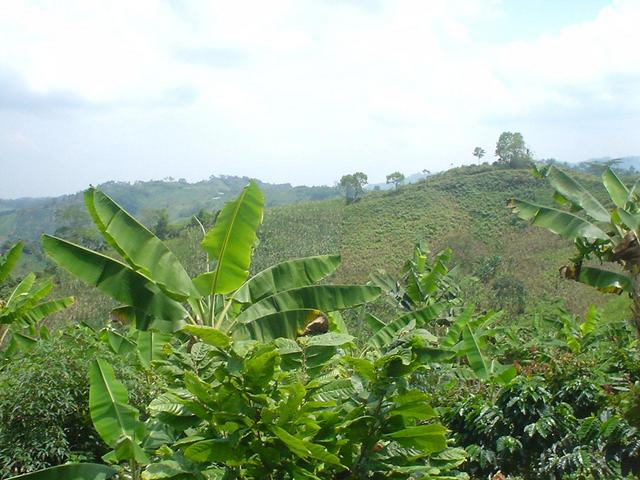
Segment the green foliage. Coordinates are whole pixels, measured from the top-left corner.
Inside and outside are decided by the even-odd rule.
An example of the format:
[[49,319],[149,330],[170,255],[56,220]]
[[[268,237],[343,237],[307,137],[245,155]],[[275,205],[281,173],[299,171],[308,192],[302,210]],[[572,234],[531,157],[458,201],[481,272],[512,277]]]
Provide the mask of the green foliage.
[[[140,330],[153,330],[170,333],[187,324],[215,326],[228,333],[238,328],[245,335],[259,335],[259,339],[285,334],[294,339],[299,333],[299,321],[302,317],[297,313],[313,309],[325,314],[363,304],[374,299],[379,293],[377,287],[333,285],[313,286],[308,283],[320,279],[337,266],[337,259],[312,258],[278,265],[252,279],[247,280],[257,230],[262,221],[263,196],[256,184],[252,181],[236,199],[228,203],[221,211],[214,226],[203,236],[202,247],[207,254],[206,271],[192,280],[174,254],[154,235],[102,192],[90,188],[85,195],[86,205],[97,227],[109,245],[123,258],[124,262],[51,236],[43,236],[43,246],[48,255],[70,272],[123,304],[111,313],[121,321],[133,325]],[[246,292],[252,288],[264,289],[264,297],[252,305],[247,305]],[[287,278],[290,268],[311,268],[310,273]],[[278,328],[283,321],[289,322],[287,328]],[[209,257],[216,262],[210,272]]]
[[476,157],[479,161],[486,153],[484,149],[480,147],[475,147],[472,153],[472,155]]
[[386,183],[388,184],[393,183],[397,192],[398,189],[400,184],[404,183],[405,177],[401,172],[396,171],[386,176]]
[[97,339],[94,333],[85,327],[77,327],[64,330],[54,335],[48,341],[40,341],[30,350],[16,354],[12,359],[4,361],[0,367],[0,472],[1,478],[50,466],[69,461],[98,460],[105,451],[105,446],[93,427],[89,413],[89,388],[87,375],[92,359],[98,356],[103,358],[111,365],[130,391],[132,403],[140,407],[146,406],[155,391],[155,376],[149,373],[143,373],[132,367],[130,359],[111,353],[105,344]]
[[[282,339],[270,343],[236,342],[212,327],[186,327],[188,331],[204,341],[176,345],[171,356],[161,363],[169,387],[148,406],[153,416],[147,422],[148,437],[133,442],[140,449],[144,448],[148,461],[140,455],[137,460],[146,465],[141,478],[221,479],[302,478],[374,478],[388,475],[433,478],[467,478],[455,470],[465,459],[464,451],[447,447],[444,427],[438,423],[428,396],[411,386],[409,380],[414,373],[425,368],[420,358],[421,338],[407,337],[393,348],[370,358],[345,356],[352,339],[349,335],[332,332],[293,341]],[[110,375],[108,382],[121,392],[116,396],[124,408],[127,397]],[[102,379],[92,375],[92,389],[103,384]],[[134,438],[133,430],[119,439]],[[115,425],[120,417],[114,414],[111,421]]]
[[[1,353],[5,358],[14,354],[19,350],[27,350],[34,346],[39,336],[48,337],[48,332],[43,322],[46,317],[64,309],[73,303],[73,298],[69,297],[43,301],[47,296],[53,287],[53,282],[49,281],[34,289],[36,277],[35,273],[29,273],[9,294],[6,300],[0,298],[0,348],[5,348]],[[20,241],[12,247],[4,256],[0,257],[0,284],[7,280],[19,260],[23,250],[23,245]]]
[[105,480],[112,477],[116,474],[116,470],[107,466],[98,464],[67,464],[48,469],[18,476],[11,478],[23,480],[57,480],[62,478],[66,480]]
[[498,159],[496,164],[507,166],[510,168],[526,168],[532,164],[532,160],[530,151],[526,146],[522,134],[518,132],[503,132],[500,136],[496,144],[495,155]]
[[339,186],[344,190],[346,197],[347,204],[352,203],[358,200],[364,192],[363,187],[367,184],[368,180],[367,175],[361,172],[354,172],[356,173],[342,176],[339,182]]

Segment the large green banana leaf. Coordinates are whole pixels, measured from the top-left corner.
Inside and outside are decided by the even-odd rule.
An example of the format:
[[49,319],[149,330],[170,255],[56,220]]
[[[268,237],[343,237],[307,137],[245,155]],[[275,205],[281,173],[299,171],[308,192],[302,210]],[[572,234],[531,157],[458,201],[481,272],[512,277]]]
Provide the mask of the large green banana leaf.
[[137,339],[138,357],[143,367],[148,368],[150,367],[152,361],[166,358],[164,351],[165,345],[170,341],[172,336],[171,333],[164,333],[151,330],[139,331]]
[[624,184],[610,168],[608,168],[603,172],[602,177],[603,183],[609,194],[609,195],[616,206],[622,209],[625,207],[629,194],[629,190]]
[[[65,269],[87,283],[96,287],[116,300],[126,305],[130,306],[151,317],[172,322],[177,324],[186,317],[186,311],[181,304],[165,295],[156,285],[140,273],[113,259],[61,239],[45,234],[42,239],[43,248],[48,255]],[[144,324],[137,327],[144,330],[148,325]]]
[[[552,208],[537,205],[524,201],[513,199],[508,204],[518,216],[525,220],[531,221],[533,225],[544,227],[557,234],[565,238],[572,239],[580,237],[586,237],[592,239],[596,239],[609,240],[607,234],[595,225],[582,218],[567,212]],[[609,215],[606,220],[609,221]]]
[[610,217],[609,213],[598,200],[581,185],[563,171],[552,166],[548,168],[547,177],[554,188],[560,195],[576,207],[582,209],[592,218],[600,222],[609,222]]
[[115,448],[127,439],[134,444],[142,440],[145,430],[145,425],[139,421],[139,411],[128,403],[128,394],[123,384],[116,379],[112,367],[102,359],[97,359],[92,362],[89,373],[90,383],[89,400],[90,414],[96,430],[108,446]]
[[[619,208],[614,211],[618,214],[620,220],[630,229],[636,230],[640,229],[640,214],[636,213],[631,213],[621,208]],[[612,220],[614,217],[612,213]]]
[[233,295],[234,299],[242,303],[254,303],[263,298],[274,294],[278,292],[313,284],[335,271],[340,263],[340,255],[324,255],[319,256],[303,258],[282,262],[262,271],[250,279]]
[[482,379],[488,378],[489,374],[487,363],[483,355],[478,341],[469,324],[466,324],[463,329],[463,333],[462,348],[466,356],[470,366],[476,375],[478,377]]
[[575,280],[598,289],[606,293],[614,293],[631,292],[633,289],[633,282],[631,278],[623,274],[618,273],[594,267],[582,266]]
[[18,284],[9,297],[6,303],[6,308],[15,308],[22,302],[27,300],[29,292],[33,286],[35,279],[35,273],[31,272]]
[[10,478],[9,480],[105,480],[114,477],[117,471],[108,465],[85,463],[87,464],[69,464],[56,466]]
[[263,316],[248,323],[239,324],[232,330],[232,335],[235,340],[256,340],[262,342],[267,343],[277,338],[285,338],[294,339],[301,335],[306,325],[322,314],[319,310],[311,309],[300,309],[296,310],[278,312]]
[[381,328],[368,340],[367,345],[380,349],[389,344],[397,338],[397,334],[411,322],[415,321],[418,326],[422,325],[436,318],[440,312],[444,309],[444,304],[434,304],[424,308],[405,314],[390,322],[385,326]]
[[23,248],[23,242],[18,242],[6,253],[0,258],[0,283],[2,283],[9,275],[19,260],[21,256]]
[[208,231],[202,242],[203,249],[213,258],[218,261],[215,270],[209,274],[199,277],[201,282],[205,279],[208,285],[208,293],[218,293],[227,294],[239,288],[247,278],[253,249],[256,239],[256,232],[262,222],[263,214],[264,196],[255,182],[250,182],[236,199],[226,204],[220,212],[213,228]]
[[71,305],[74,301],[73,297],[65,297],[60,299],[48,301],[37,305],[33,307],[29,306],[23,309],[18,309],[14,311],[4,312],[0,312],[0,324],[10,324],[16,322],[22,322],[30,324],[34,324],[46,317],[64,309]]
[[265,298],[247,308],[237,318],[238,323],[248,323],[265,316],[284,311],[306,309],[315,309],[325,312],[330,312],[358,306],[375,300],[380,294],[380,288],[373,286],[339,285],[313,285],[280,292]]
[[94,188],[90,188],[85,193],[85,201],[87,208],[100,232],[109,243],[131,266],[135,270],[139,271],[154,282],[167,294],[177,300],[183,301],[189,296],[196,293],[193,285],[189,276],[175,255],[151,232],[130,215],[108,196]]
[[464,328],[470,321],[475,309],[475,305],[468,305],[465,309],[455,320],[450,326],[445,336],[441,339],[441,343],[443,346],[451,348],[459,341],[463,333]]

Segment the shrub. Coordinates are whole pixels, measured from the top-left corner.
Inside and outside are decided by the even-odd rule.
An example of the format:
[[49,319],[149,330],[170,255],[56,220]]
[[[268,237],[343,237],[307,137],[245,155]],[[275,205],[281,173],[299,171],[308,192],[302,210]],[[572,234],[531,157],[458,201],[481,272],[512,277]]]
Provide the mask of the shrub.
[[90,362],[99,354],[114,367],[129,389],[133,404],[146,405],[154,390],[149,376],[125,364],[124,360],[111,353],[89,328],[75,327],[62,331],[50,340],[38,342],[30,351],[21,354],[0,366],[0,479],[72,460],[96,460],[106,452],[106,448],[94,429],[88,412],[88,390],[87,373]]

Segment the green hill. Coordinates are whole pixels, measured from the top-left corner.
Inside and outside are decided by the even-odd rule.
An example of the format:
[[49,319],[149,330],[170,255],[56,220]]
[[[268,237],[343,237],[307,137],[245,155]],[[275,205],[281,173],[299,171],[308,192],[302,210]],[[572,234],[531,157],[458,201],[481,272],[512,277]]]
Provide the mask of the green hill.
[[[490,167],[463,167],[430,177],[414,185],[409,185],[396,192],[371,192],[356,204],[346,205],[342,199],[277,207],[267,211],[260,235],[261,242],[256,251],[254,265],[257,270],[282,260],[306,255],[339,252],[343,260],[335,280],[346,283],[367,281],[369,273],[381,268],[396,274],[411,254],[414,243],[424,240],[436,251],[448,246],[454,249],[454,260],[465,273],[478,277],[475,287],[480,302],[517,311],[527,308],[532,302],[544,301],[554,296],[567,298],[566,306],[573,311],[583,311],[590,302],[602,304],[613,300],[612,307],[621,304],[618,298],[600,294],[588,287],[559,278],[558,271],[570,254],[573,245],[542,229],[530,227],[514,217],[506,207],[508,199],[516,197],[548,204],[552,193],[546,182],[536,178],[527,170],[501,170]],[[581,182],[596,192],[601,186],[594,177],[581,177]]]
[[[129,183],[112,181],[97,186],[111,196],[130,212],[147,224],[151,223],[158,211],[165,209],[173,223],[187,219],[202,209],[208,211],[218,209],[230,198],[237,194],[250,179],[246,177],[224,176],[219,177],[212,176],[209,180],[193,183],[189,183],[183,180],[175,181],[153,181]],[[82,193],[52,198],[31,198],[12,200],[0,200],[0,245],[6,242],[20,239],[34,241],[43,233],[54,233],[58,228],[66,226],[76,226],[83,222],[88,223],[88,217],[83,215]],[[338,191],[333,187],[322,186],[316,187],[299,186],[294,187],[289,184],[272,184],[259,182],[260,186],[265,194],[268,206],[337,197]]]
[[[333,280],[342,283],[366,282],[371,272],[381,268],[396,274],[410,255],[416,242],[426,241],[433,252],[449,246],[454,250],[454,263],[459,265],[465,279],[463,283],[467,296],[484,308],[504,308],[512,316],[535,309],[539,304],[561,298],[567,309],[582,314],[589,303],[604,305],[618,316],[627,314],[627,299],[598,293],[586,286],[559,278],[558,271],[572,251],[572,245],[543,229],[530,227],[511,214],[506,205],[508,198],[516,197],[548,204],[552,193],[546,182],[536,178],[527,170],[508,170],[487,166],[473,166],[454,169],[402,188],[397,192],[369,192],[360,201],[347,205],[342,197],[267,208],[254,255],[253,270],[258,271],[280,261],[303,256],[340,252],[342,263]],[[60,294],[76,295],[79,301],[71,311],[74,318],[103,318],[111,303],[61,272]],[[186,224],[168,243],[193,275],[204,270],[205,257],[198,245],[202,235],[199,229]],[[173,205],[173,212],[184,210],[189,200],[188,191],[175,186],[159,185],[160,192],[169,193],[175,188],[175,202],[168,195],[159,206]],[[291,190],[277,202],[273,196],[274,189],[262,184],[270,204],[293,199]],[[581,176],[580,181],[596,193],[601,186],[595,177]],[[106,191],[122,202],[123,194],[112,185]],[[140,218],[142,200],[134,196],[131,201]],[[153,185],[146,185],[141,197],[152,198]],[[191,207],[195,211],[207,204],[201,201]],[[317,191],[303,191],[299,198]]]

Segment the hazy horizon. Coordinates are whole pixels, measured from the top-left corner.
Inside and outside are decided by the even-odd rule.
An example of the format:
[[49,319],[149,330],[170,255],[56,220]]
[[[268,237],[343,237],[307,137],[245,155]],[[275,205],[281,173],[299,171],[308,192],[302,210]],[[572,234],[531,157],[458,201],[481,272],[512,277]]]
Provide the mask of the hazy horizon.
[[436,0],[432,1],[348,0],[247,2],[144,0],[136,2],[15,1],[0,5],[0,198],[58,196],[111,180],[131,181],[175,177],[191,182],[225,174],[258,178],[264,182],[330,186],[345,173],[364,170],[372,183],[383,182],[386,174],[396,169],[407,174],[476,162],[471,153],[476,145],[486,149],[486,161],[492,162],[495,143],[501,131],[520,131],[536,157],[575,162],[592,158],[640,154],[640,29],[640,0],[592,0],[552,1]]

